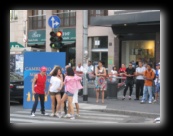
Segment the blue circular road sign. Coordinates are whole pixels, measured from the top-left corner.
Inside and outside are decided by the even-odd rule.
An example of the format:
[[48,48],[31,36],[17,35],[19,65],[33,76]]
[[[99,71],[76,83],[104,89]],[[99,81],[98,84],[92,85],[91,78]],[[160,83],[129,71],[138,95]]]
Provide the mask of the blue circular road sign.
[[61,22],[59,17],[57,16],[51,16],[48,21],[49,26],[52,28],[58,28],[60,26],[60,22]]

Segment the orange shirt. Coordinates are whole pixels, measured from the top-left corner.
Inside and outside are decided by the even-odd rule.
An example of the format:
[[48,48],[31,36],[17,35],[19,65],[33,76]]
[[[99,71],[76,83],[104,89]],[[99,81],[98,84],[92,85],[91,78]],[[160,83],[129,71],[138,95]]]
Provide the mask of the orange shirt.
[[[152,78],[153,79],[155,75],[154,71],[151,69],[150,71],[148,70],[144,71],[144,76],[147,78]],[[144,79],[146,80],[145,81],[144,85],[147,86],[152,86],[153,80]]]

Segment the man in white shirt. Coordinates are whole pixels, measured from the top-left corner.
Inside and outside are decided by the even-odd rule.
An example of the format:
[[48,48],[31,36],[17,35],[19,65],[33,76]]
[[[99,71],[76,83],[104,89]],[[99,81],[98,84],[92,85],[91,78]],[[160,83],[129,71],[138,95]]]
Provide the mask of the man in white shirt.
[[94,68],[91,61],[88,61],[88,64],[86,76],[88,80],[89,81],[90,81],[95,79],[94,74]]
[[147,69],[144,67],[143,68],[143,64],[140,60],[138,63],[138,67],[136,69],[136,75],[135,73],[136,77],[136,99],[133,100],[139,100],[139,95],[142,96],[143,96],[143,92],[144,82],[143,72]]
[[79,73],[83,73],[83,69],[84,70],[82,65],[80,64],[82,63],[78,63],[78,64],[76,68],[76,72]]

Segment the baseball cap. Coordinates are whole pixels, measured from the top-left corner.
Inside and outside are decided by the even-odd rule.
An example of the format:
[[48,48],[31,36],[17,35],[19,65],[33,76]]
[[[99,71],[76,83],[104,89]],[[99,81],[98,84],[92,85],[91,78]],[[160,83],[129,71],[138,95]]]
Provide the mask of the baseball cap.
[[160,63],[159,63],[157,64],[156,65],[156,66],[160,66]]
[[39,69],[43,72],[47,71],[47,68],[44,66],[43,66]]

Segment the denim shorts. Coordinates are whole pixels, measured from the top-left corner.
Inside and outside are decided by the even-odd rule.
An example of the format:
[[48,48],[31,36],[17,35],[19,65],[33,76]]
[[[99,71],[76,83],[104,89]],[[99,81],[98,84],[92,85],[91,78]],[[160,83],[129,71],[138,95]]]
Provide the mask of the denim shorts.
[[60,92],[50,92],[49,90],[49,94],[52,95],[60,95]]
[[160,83],[157,83],[155,88],[155,92],[160,92]]
[[73,94],[67,91],[65,93],[69,96],[73,96]]

